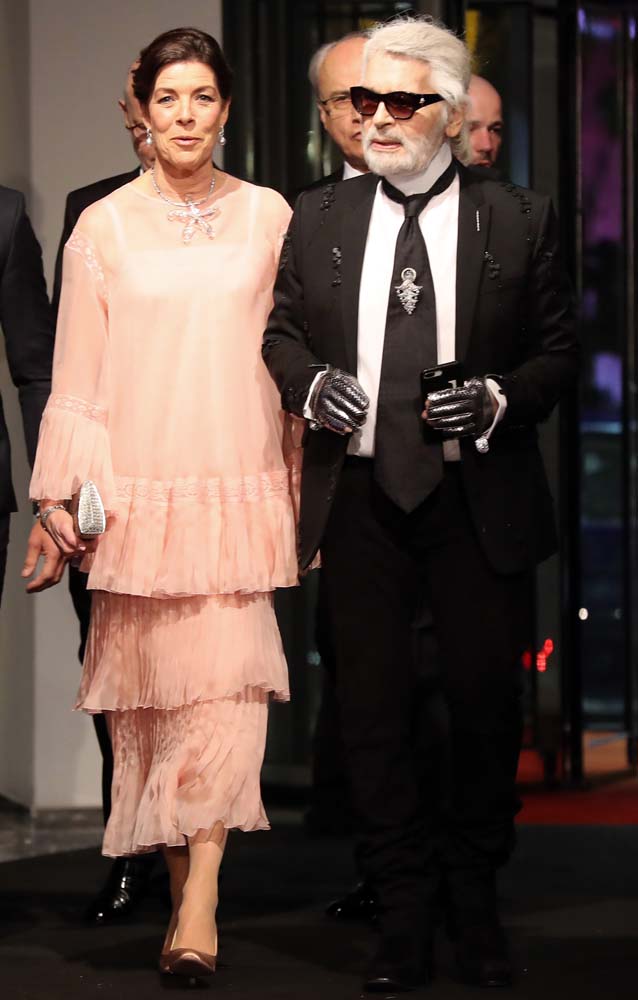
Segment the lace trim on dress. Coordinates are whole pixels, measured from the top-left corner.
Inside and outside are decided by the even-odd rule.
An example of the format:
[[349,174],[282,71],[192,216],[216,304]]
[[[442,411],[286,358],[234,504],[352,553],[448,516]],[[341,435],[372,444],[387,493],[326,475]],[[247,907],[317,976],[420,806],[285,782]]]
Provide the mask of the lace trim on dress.
[[74,231],[66,244],[67,248],[80,254],[91,272],[94,276],[102,294],[105,300],[107,297],[107,289],[105,275],[94,246],[89,239],[81,233]]
[[69,412],[77,414],[106,425],[107,421],[107,409],[103,407],[93,404],[81,398],[69,395],[57,394],[53,394],[49,397],[47,408],[61,409]]
[[290,490],[288,469],[261,473],[257,475],[233,478],[227,477],[219,477],[203,480],[188,478],[165,481],[120,477],[116,478],[117,497],[121,500],[146,499],[156,503],[165,504],[175,500],[197,503],[218,502],[230,502],[237,503],[258,501],[269,498],[288,495]]

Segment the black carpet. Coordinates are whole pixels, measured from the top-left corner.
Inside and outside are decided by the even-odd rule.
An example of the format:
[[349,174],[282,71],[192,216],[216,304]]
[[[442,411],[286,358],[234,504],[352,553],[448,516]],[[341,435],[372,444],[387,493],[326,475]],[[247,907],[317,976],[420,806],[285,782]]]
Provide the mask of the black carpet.
[[[158,876],[134,923],[110,929],[85,928],[79,916],[109,869],[96,851],[69,852],[0,865],[0,997],[4,1000],[78,1000],[82,998],[145,1000],[170,992],[276,1000],[354,1000],[360,996],[360,976],[372,937],[363,926],[337,927],[322,916],[325,904],[353,882],[349,843],[331,839],[310,840],[299,827],[279,826],[270,833],[232,835],[224,866],[220,920],[220,958],[223,964],[212,985],[196,990],[163,986],[154,970],[167,917],[162,876]],[[628,1000],[638,995],[638,830],[628,827],[529,827],[521,829],[518,853],[501,880],[504,916],[512,942],[517,972],[515,995],[523,1000]],[[428,990],[411,996],[458,1000],[478,992],[455,981],[450,950],[442,935],[437,945],[437,980]]]

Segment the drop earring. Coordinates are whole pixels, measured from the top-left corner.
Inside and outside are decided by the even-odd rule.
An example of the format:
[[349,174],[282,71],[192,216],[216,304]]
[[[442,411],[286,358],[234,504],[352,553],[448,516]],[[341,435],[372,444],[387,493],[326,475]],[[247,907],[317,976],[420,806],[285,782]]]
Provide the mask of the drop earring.
[[153,136],[150,127],[147,127],[146,132],[145,142],[147,146],[151,146],[153,143]]
[[218,141],[221,146],[226,145],[227,141],[224,130],[224,126],[222,125],[219,132],[218,137]]

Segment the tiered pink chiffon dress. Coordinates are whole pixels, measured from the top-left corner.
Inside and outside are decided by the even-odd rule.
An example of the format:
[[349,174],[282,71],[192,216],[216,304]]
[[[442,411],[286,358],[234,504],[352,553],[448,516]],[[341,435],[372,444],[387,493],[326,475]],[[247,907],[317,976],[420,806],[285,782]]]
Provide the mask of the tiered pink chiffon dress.
[[109,526],[94,555],[83,560],[94,595],[91,628],[77,705],[89,713],[106,712],[114,750],[113,808],[104,838],[103,853],[115,856],[186,843],[185,837],[207,838],[216,824],[247,830],[268,828],[258,784],[264,752],[268,698],[288,699],[287,671],[272,605],[272,590],[297,584],[293,491],[294,456],[284,455],[284,424],[277,393],[260,356],[261,337],[269,311],[280,246],[291,212],[279,194],[225,176],[216,196],[215,239],[197,228],[190,244],[182,241],[183,222],[168,219],[170,208],[137,179],[84,211],[67,245],[51,395],[44,414],[31,488],[32,498],[69,498],[87,478],[97,483],[109,512]]

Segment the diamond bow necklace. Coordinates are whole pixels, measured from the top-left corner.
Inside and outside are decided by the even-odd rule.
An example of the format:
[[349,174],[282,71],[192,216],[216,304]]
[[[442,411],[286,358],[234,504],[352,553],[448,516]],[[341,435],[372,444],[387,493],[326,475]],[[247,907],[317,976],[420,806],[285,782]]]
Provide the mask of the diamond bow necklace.
[[204,204],[212,195],[215,185],[215,178],[214,173],[211,181],[210,188],[205,196],[197,200],[187,197],[182,201],[174,201],[170,199],[161,191],[155,176],[155,166],[153,165],[150,170],[152,184],[157,195],[167,204],[173,206],[167,217],[169,221],[179,221],[184,223],[184,228],[182,232],[182,239],[185,244],[190,243],[198,227],[210,240],[216,236],[213,228],[208,220],[219,214],[219,209],[215,204],[204,210],[200,210],[199,206]]

